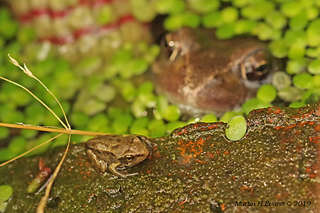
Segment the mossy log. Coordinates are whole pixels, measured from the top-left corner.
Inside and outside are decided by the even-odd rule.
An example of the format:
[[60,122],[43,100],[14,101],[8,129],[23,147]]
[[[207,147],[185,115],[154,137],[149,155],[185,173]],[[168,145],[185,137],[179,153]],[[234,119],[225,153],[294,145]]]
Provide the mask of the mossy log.
[[[47,207],[46,212],[179,212],[289,212],[318,212],[320,208],[319,146],[320,140],[320,103],[298,109],[274,107],[252,111],[247,117],[248,127],[247,134],[239,141],[232,142],[225,138],[226,123],[196,123],[174,130],[170,136],[152,139],[155,144],[152,156],[143,162],[132,168],[128,169],[129,173],[138,172],[138,175],[125,178],[117,177],[108,172],[103,174],[95,170],[88,159],[83,145],[77,145],[73,146],[54,185]],[[26,189],[31,180],[38,174],[38,162],[41,157],[50,168],[55,168],[63,153],[63,149],[57,149],[39,156],[21,159],[0,169],[0,184],[10,184],[14,190],[14,194],[8,204],[6,212],[35,212],[36,207],[43,192],[36,194],[27,194]]]

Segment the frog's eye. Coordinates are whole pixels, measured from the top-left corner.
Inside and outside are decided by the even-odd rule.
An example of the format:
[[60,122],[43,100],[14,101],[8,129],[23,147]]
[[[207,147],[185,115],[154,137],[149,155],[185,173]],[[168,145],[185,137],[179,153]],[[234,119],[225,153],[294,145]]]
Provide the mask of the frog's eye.
[[251,81],[256,81],[263,80],[267,75],[269,71],[269,65],[265,63],[255,66],[254,64],[247,64],[241,67],[241,73],[243,78],[248,80]]
[[134,156],[132,155],[127,155],[126,158],[127,161],[129,162],[133,160],[134,158]]
[[251,81],[260,81],[266,78],[270,70],[271,66],[270,61],[268,60],[270,56],[268,52],[263,48],[259,48],[249,53],[244,59],[240,65],[242,78]]
[[180,50],[181,48],[179,46],[179,42],[176,42],[170,39],[166,38],[164,38],[162,42],[162,43],[166,50],[167,55],[170,60],[170,61],[174,61],[178,56],[181,51]]

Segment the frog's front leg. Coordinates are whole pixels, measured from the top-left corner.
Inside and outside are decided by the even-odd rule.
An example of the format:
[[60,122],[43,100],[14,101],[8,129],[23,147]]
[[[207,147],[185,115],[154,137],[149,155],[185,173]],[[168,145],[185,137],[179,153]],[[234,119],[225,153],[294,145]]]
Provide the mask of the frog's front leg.
[[109,165],[108,166],[109,171],[113,173],[115,175],[119,176],[123,178],[126,178],[130,176],[138,175],[138,173],[124,174],[118,171],[117,168],[117,167],[121,165],[121,163],[119,162],[114,162]]

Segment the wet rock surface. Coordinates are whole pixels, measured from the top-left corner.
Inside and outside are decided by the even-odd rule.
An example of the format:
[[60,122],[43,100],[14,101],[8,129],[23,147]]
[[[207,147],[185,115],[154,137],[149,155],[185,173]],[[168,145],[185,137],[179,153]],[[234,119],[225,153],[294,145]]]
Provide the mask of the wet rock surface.
[[[152,156],[135,167],[128,169],[128,173],[138,172],[138,175],[126,178],[119,178],[108,172],[103,174],[94,169],[86,155],[84,145],[73,146],[54,185],[47,207],[46,212],[203,212],[309,212],[318,212],[320,192],[319,183],[320,104],[298,109],[281,108],[275,107],[252,111],[248,117],[248,130],[246,136],[239,141],[233,142],[226,139],[224,132],[227,124],[221,123],[196,123],[176,130],[168,137],[153,139],[154,144]],[[42,156],[21,159],[7,166],[0,168],[0,184],[10,184],[14,190],[14,194],[7,207],[7,212],[34,212],[43,192],[36,194],[27,194],[26,189],[31,180],[38,174],[38,162],[41,157],[49,167],[54,168],[62,157],[63,149],[57,149]]]

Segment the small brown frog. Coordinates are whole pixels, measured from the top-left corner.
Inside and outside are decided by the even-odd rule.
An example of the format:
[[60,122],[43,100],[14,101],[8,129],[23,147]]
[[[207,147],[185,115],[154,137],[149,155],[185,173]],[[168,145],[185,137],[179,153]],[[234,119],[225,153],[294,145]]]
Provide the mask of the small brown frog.
[[183,28],[175,32],[166,35],[164,43],[162,46],[159,58],[153,66],[154,80],[158,92],[167,96],[170,101],[178,105],[185,111],[193,113],[203,113],[214,112],[220,114],[238,107],[247,99],[254,96],[257,88],[263,83],[269,81],[271,77],[270,73],[272,69],[270,61],[270,56],[265,43],[253,38],[239,37],[228,40],[218,40],[215,36],[215,32],[211,30],[201,29]]
[[124,174],[118,171],[118,169],[123,169],[134,166],[143,161],[151,154],[151,143],[147,137],[135,135],[107,135],[105,136],[100,136],[89,140],[86,144],[88,157],[92,160],[93,164],[102,172],[109,171],[116,175],[124,178],[130,176],[135,175],[138,173],[128,174]]

